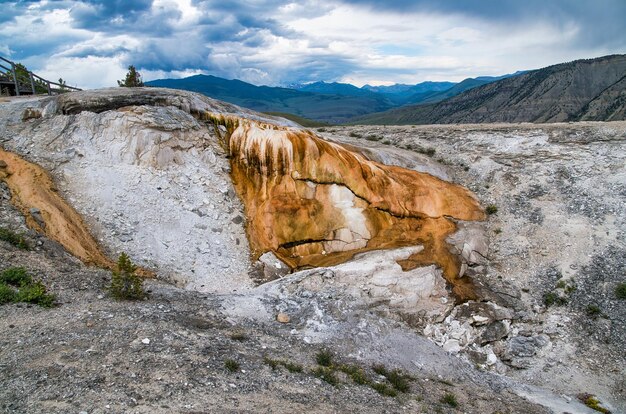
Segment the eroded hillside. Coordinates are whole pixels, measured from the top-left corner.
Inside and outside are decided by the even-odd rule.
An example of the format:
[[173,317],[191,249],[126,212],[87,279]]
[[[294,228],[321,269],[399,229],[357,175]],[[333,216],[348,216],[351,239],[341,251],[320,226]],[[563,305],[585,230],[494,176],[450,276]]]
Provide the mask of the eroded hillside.
[[[107,257],[123,251],[162,280],[176,282],[188,291],[149,281],[154,297],[139,304],[116,304],[106,295],[107,272],[84,268],[45,236],[31,230],[28,237],[36,250],[22,252],[0,244],[0,254],[7,265],[24,265],[43,274],[61,294],[63,305],[49,312],[56,328],[49,333],[59,345],[50,361],[39,361],[45,344],[23,330],[44,329],[33,312],[11,305],[1,307],[3,328],[10,333],[2,345],[3,357],[20,354],[45,372],[59,366],[85,377],[102,370],[87,397],[74,391],[68,398],[54,394],[59,385],[55,380],[44,395],[35,389],[39,368],[32,375],[21,372],[18,358],[6,364],[2,401],[10,411],[59,412],[97,400],[103,406],[108,398],[117,410],[154,411],[156,402],[191,412],[204,409],[230,392],[237,395],[228,408],[251,407],[257,396],[280,411],[309,408],[324,395],[332,395],[331,404],[312,406],[322,413],[338,406],[349,412],[390,410],[488,412],[503,409],[514,412],[556,412],[592,412],[576,400],[579,393],[595,393],[608,408],[623,407],[623,369],[599,371],[596,367],[624,359],[623,303],[612,295],[624,261],[623,124],[541,127],[358,128],[311,131],[197,95],[178,91],[121,88],[48,98],[18,99],[0,106],[0,141],[4,149],[49,172],[48,189],[73,208]],[[269,352],[308,366],[321,348],[328,348],[343,362],[361,364],[370,384],[386,383],[369,366],[379,363],[408,372],[415,378],[398,399],[388,403],[370,387],[356,384],[341,373],[337,388],[312,378],[311,368],[282,375],[262,364]],[[38,204],[20,206],[20,176],[17,158],[6,152],[0,215],[8,227],[23,230],[38,215],[44,223],[50,215]],[[235,380],[219,368],[227,356],[240,360],[244,371]],[[287,401],[262,390],[279,378],[278,389],[301,396]],[[550,307],[543,301],[546,294],[567,295],[567,306]],[[218,339],[234,329],[245,331],[251,341],[238,346],[237,339]],[[132,381],[136,390],[117,397],[111,385]],[[594,338],[580,335],[567,324],[587,322]],[[606,313],[593,318],[583,312],[592,301]],[[137,366],[127,371],[115,365],[116,359],[132,358]],[[445,404],[448,393],[458,394],[462,407]],[[143,399],[157,387],[168,396]],[[72,335],[71,352],[64,348],[63,335]],[[488,206],[488,218],[472,190]],[[82,352],[92,356],[75,365]],[[172,367],[186,367],[174,376]],[[75,315],[86,307],[84,319]],[[31,345],[21,351],[22,339]],[[111,332],[108,319],[118,327]]]

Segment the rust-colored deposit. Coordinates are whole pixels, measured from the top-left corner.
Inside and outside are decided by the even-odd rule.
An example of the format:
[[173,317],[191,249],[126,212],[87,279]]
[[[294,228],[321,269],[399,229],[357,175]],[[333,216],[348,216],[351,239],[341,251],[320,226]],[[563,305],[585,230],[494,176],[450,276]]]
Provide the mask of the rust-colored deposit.
[[247,229],[252,249],[256,256],[271,250],[293,268],[333,265],[345,261],[358,252],[376,249],[422,244],[425,250],[400,263],[405,270],[427,264],[436,264],[442,268],[446,279],[452,283],[455,294],[462,299],[475,298],[470,280],[458,277],[460,264],[458,258],[449,251],[445,238],[457,229],[451,218],[470,221],[484,219],[484,213],[474,195],[462,186],[447,182],[427,174],[374,162],[335,143],[328,142],[308,131],[298,131],[246,121],[233,128],[228,143],[235,186],[245,206],[248,219]]
[[[7,183],[12,195],[12,202],[25,216],[27,225],[31,228],[62,244],[65,249],[85,263],[110,268],[114,265],[101,251],[96,241],[91,235],[79,214],[59,195],[50,176],[42,168],[0,148],[0,178]],[[39,220],[33,215],[35,210],[41,216]]]

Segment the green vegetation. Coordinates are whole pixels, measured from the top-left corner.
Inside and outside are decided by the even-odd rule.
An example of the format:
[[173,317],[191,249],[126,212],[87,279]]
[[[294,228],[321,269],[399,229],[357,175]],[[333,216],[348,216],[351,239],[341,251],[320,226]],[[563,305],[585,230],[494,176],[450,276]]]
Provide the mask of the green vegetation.
[[320,366],[327,367],[331,367],[332,365],[332,358],[333,360],[332,353],[328,350],[320,350],[316,355],[316,361]]
[[409,382],[409,378],[401,373],[399,370],[395,370],[388,373],[387,379],[395,389],[401,392],[405,393],[409,391],[410,387]]
[[385,366],[381,364],[376,364],[372,366],[372,369],[376,374],[381,375],[386,377],[388,374],[388,372]]
[[299,373],[303,372],[303,366],[299,364],[284,361],[281,363],[289,372],[294,373]]
[[266,356],[263,361],[266,365],[270,366],[270,367],[273,371],[277,369],[280,364],[281,366],[281,361],[270,358]]
[[604,414],[611,414],[611,411],[601,406],[601,404],[597,397],[591,394],[584,393],[579,395],[578,396],[579,400],[585,404],[585,405],[594,410]]
[[366,140],[371,141],[379,141],[383,139],[383,137],[379,135],[371,134],[365,137]]
[[380,394],[384,396],[395,397],[398,395],[396,390],[383,383],[373,383],[370,386]]
[[283,360],[278,360],[267,357],[264,357],[264,363],[272,368],[272,370],[276,370],[281,365],[286,368],[289,372],[294,373],[299,373],[303,372],[304,368],[302,365],[295,363]]
[[496,235],[500,234],[502,233],[502,229],[501,228],[497,228],[493,230]]
[[128,71],[124,80],[118,80],[117,82],[119,87],[140,87],[144,86],[141,75],[132,64],[128,67]]
[[8,229],[0,226],[0,240],[7,242],[12,245],[16,247],[24,250],[28,250],[29,246],[26,240],[22,234],[19,234]]
[[240,368],[240,364],[236,361],[232,359],[227,359],[224,361],[224,365],[227,370],[234,373],[235,372],[237,372]]
[[120,300],[140,300],[145,298],[145,294],[143,288],[143,280],[135,273],[137,269],[125,252],[119,255],[116,269],[113,271],[111,283],[109,289],[113,298]]
[[[290,120],[297,123],[302,126],[308,128],[312,128],[330,126],[330,124],[323,122],[316,121],[311,119],[290,113],[284,112],[262,112],[268,115],[280,117]],[[323,132],[326,130],[323,128],[319,128],[317,132]]]
[[15,290],[11,288],[11,287],[4,283],[0,283],[0,305],[8,303],[11,303],[15,301]]
[[10,285],[18,287],[24,286],[32,283],[32,278],[27,272],[25,268],[21,267],[13,267],[7,269],[0,274],[0,282]]
[[498,211],[498,207],[492,204],[491,204],[487,206],[485,210],[488,215],[492,215],[497,213]]
[[329,384],[333,386],[337,386],[340,382],[334,373],[333,369],[323,366],[319,366],[311,371],[313,375],[321,379]]
[[370,383],[370,382],[365,373],[363,369],[356,365],[342,365],[337,368],[343,372],[351,378],[354,383],[361,385],[366,385]]
[[53,307],[56,298],[53,294],[48,294],[46,288],[41,281],[34,281],[31,275],[23,267],[13,267],[5,270],[0,274],[0,304],[21,302],[35,304],[44,307]]
[[458,402],[455,395],[451,393],[447,393],[441,398],[440,402],[448,405],[454,408],[458,407]]
[[551,292],[547,292],[549,293],[545,293],[543,297],[543,301],[546,306],[550,306],[554,305],[561,306],[566,305],[568,302],[567,298],[559,295],[557,293]]
[[620,284],[619,282],[615,289],[615,294],[618,299],[626,299],[626,282],[621,282]]
[[354,131],[349,133],[349,136],[355,138],[362,138],[362,135]]
[[601,315],[601,310],[597,305],[593,304],[589,304],[586,308],[586,311],[587,315],[594,318],[600,315]]

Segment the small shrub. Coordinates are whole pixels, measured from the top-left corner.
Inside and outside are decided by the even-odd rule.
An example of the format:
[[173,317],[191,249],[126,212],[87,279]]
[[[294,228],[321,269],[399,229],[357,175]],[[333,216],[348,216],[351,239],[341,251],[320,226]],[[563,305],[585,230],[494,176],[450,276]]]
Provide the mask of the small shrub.
[[615,289],[615,294],[618,299],[626,299],[626,283],[624,282],[622,282],[617,285]]
[[227,359],[224,361],[224,365],[227,370],[234,373],[235,372],[237,372],[240,368],[240,364],[236,361],[232,359]]
[[372,369],[376,374],[381,375],[387,377],[388,373],[388,371],[384,365],[380,364],[376,364],[372,366]]
[[113,297],[120,300],[139,300],[144,298],[145,294],[143,288],[143,281],[135,272],[137,268],[126,254],[122,253],[119,257],[117,267],[113,272],[112,277],[111,284],[109,289]]
[[4,283],[0,283],[0,305],[3,304],[10,303],[14,302],[15,298],[15,292],[13,288]]
[[3,271],[0,275],[0,281],[13,286],[18,287],[26,285],[32,283],[32,278],[27,272],[25,268],[21,267],[12,267]]
[[585,404],[585,405],[594,410],[604,414],[611,414],[611,411],[601,406],[600,401],[594,395],[586,393],[578,395],[579,400]]
[[332,369],[322,366],[313,369],[312,374],[333,386],[337,386],[339,383],[339,381]]
[[382,144],[389,145],[391,144],[391,141],[387,139],[386,139],[382,141]]
[[601,310],[598,306],[594,304],[591,304],[586,307],[586,311],[587,315],[594,318],[600,315],[601,314]]
[[298,364],[286,361],[283,361],[282,364],[289,372],[294,373],[299,373],[303,372],[303,366]]
[[350,137],[357,138],[362,138],[362,135],[356,132],[350,132],[349,135]]
[[365,137],[365,139],[369,141],[379,141],[383,138],[382,137],[377,135],[372,134]]
[[45,286],[39,281],[25,285],[23,285],[19,288],[15,298],[15,302],[22,302],[36,304],[43,307],[52,307],[55,300],[55,296],[51,294],[47,294]]
[[28,250],[29,246],[26,240],[22,234],[18,234],[6,228],[0,227],[0,240],[7,242],[12,245],[16,247],[24,250]]
[[488,215],[492,215],[497,213],[498,211],[498,207],[492,204],[490,205],[488,205],[485,210]]
[[330,351],[328,350],[320,350],[316,355],[316,360],[318,365],[325,367],[330,367],[332,364],[332,355]]
[[320,132],[325,132],[326,130],[326,128],[318,128],[317,131]]
[[350,377],[354,383],[361,385],[365,385],[369,383],[369,380],[366,375],[363,369],[355,365],[341,365],[338,369]]
[[268,357],[264,357],[264,363],[269,366],[270,366],[272,370],[276,370],[280,363],[280,361],[276,360],[273,359]]
[[549,307],[553,305],[562,306],[566,304],[567,304],[567,298],[560,296],[557,294],[553,292],[549,292],[545,294],[544,293],[543,300],[544,304]]
[[395,370],[388,373],[387,379],[395,389],[399,391],[404,393],[408,392],[410,388],[408,378],[404,375],[399,370]]
[[383,383],[372,383],[370,386],[380,394],[384,396],[395,397],[397,396],[397,391],[391,387]]
[[35,304],[44,307],[53,307],[56,297],[52,294],[48,294],[46,288],[41,281],[34,281],[31,275],[22,267],[14,267],[4,270],[0,275],[0,304],[15,302],[21,302]]
[[495,230],[494,228],[494,233],[497,235],[502,233],[502,229],[500,228],[496,228]]
[[440,402],[448,405],[454,408],[458,407],[458,402],[455,395],[451,393],[447,393],[441,398]]

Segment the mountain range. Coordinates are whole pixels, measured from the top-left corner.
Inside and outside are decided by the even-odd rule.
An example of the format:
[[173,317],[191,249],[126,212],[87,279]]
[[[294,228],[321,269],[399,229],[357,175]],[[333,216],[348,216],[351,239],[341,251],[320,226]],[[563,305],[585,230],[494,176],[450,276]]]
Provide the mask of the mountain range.
[[440,124],[463,123],[522,122],[542,123],[591,120],[592,121],[609,121],[626,119],[626,55],[611,55],[598,58],[573,61],[531,71],[476,87],[436,103],[423,102],[417,105],[410,105],[384,112],[355,119],[351,123],[360,124]]
[[194,91],[261,112],[272,113],[291,118],[297,117],[296,123],[310,120],[333,124],[424,124],[510,122],[553,122],[587,120],[626,120],[626,55],[611,55],[592,59],[578,60],[529,71],[523,71],[496,77],[485,76],[466,79],[458,83],[448,82],[423,82],[415,85],[397,84],[389,86],[376,86],[366,85],[360,88],[350,84],[333,82],[317,82],[301,85],[293,85],[289,88],[279,87],[257,86],[238,80],[230,80],[208,75],[197,75],[181,79],[163,79],[146,82],[146,85]]
[[495,77],[469,78],[459,83],[449,82],[424,82],[414,85],[371,86],[367,85],[360,88],[350,84],[333,82],[317,82],[300,85],[293,85],[289,88],[279,87],[257,86],[238,80],[229,80],[209,75],[196,75],[180,79],[162,79],[145,82],[146,86],[164,87],[198,92],[216,99],[222,100],[261,112],[293,115],[327,123],[345,123],[359,116],[386,111],[403,105],[424,102],[437,102],[470,89],[503,78]]

